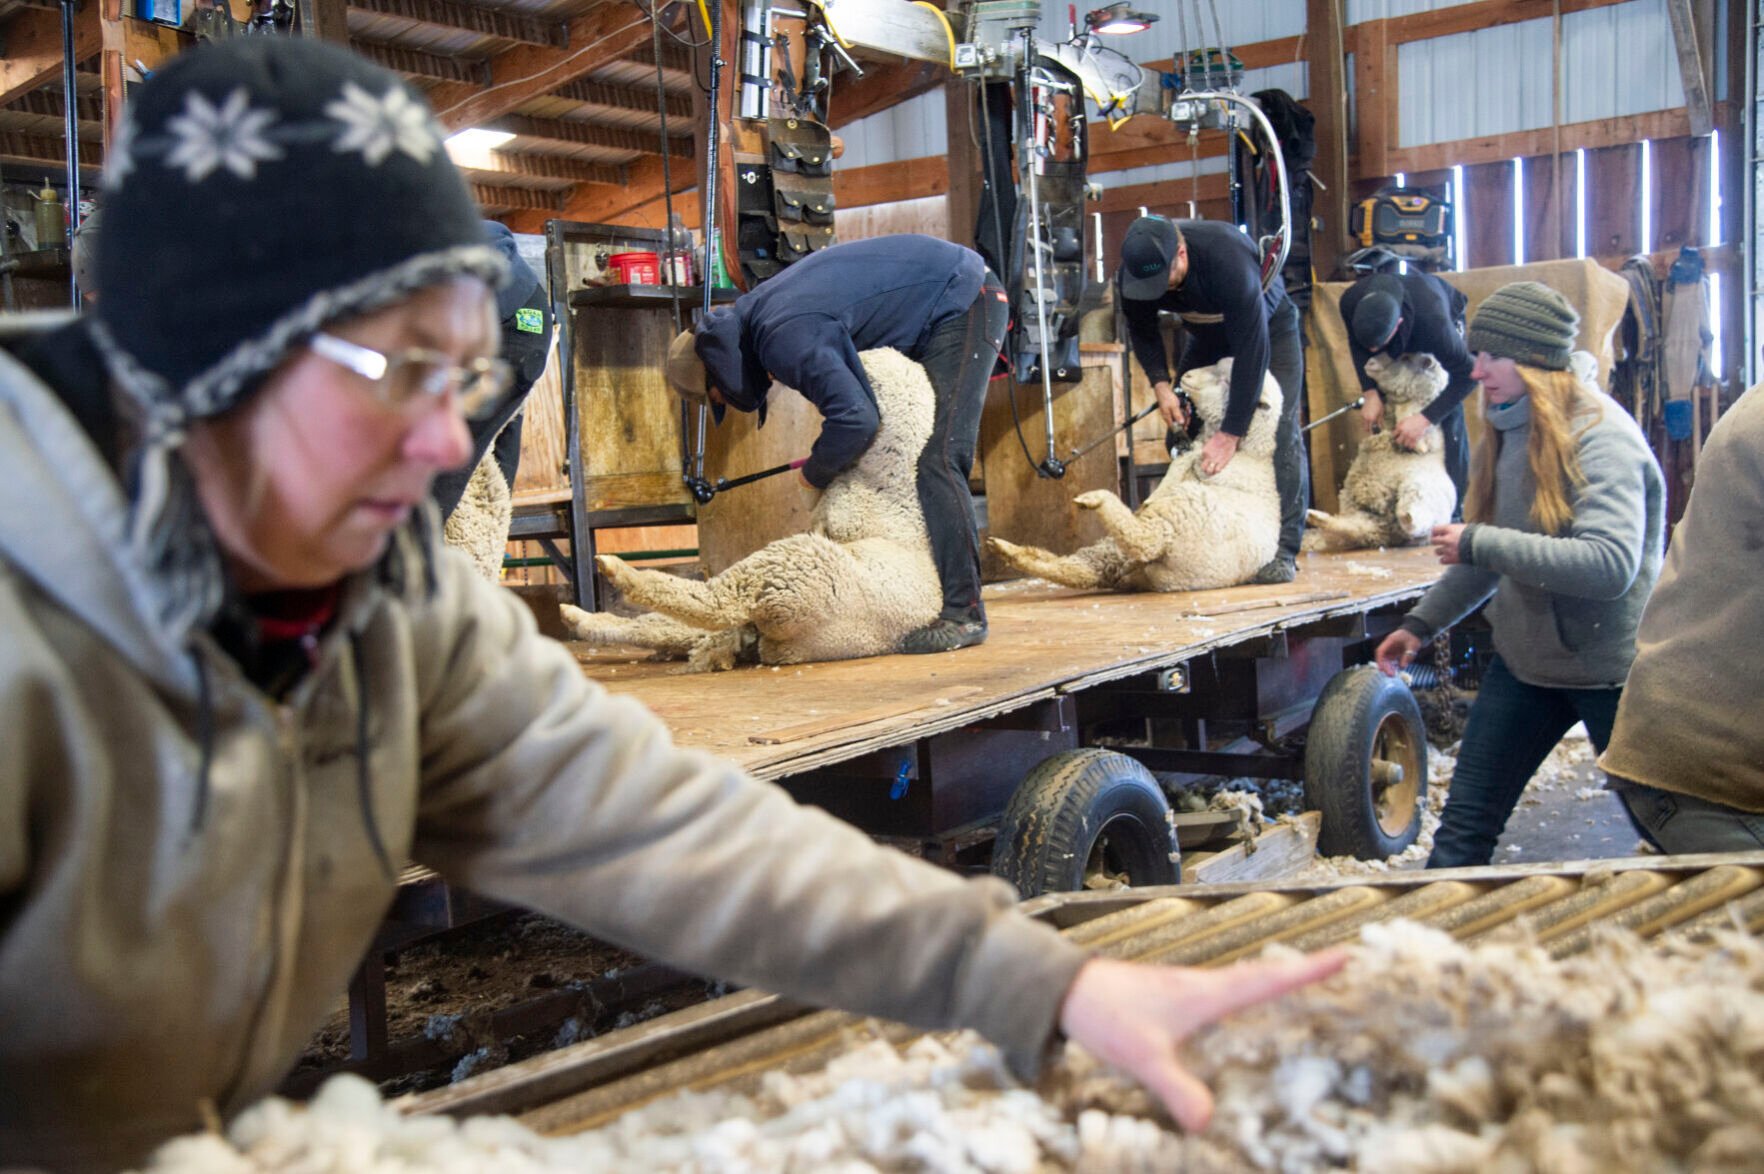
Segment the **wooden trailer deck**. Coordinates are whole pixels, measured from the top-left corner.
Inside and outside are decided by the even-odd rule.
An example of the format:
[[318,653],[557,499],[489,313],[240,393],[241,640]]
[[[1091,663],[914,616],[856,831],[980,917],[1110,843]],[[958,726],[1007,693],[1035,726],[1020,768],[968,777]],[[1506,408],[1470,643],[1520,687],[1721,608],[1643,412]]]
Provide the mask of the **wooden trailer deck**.
[[966,726],[1093,686],[1161,670],[1271,633],[1399,605],[1419,597],[1441,572],[1431,548],[1301,555],[1299,577],[1289,584],[1166,594],[1080,592],[1029,579],[996,585],[986,591],[991,632],[986,644],[947,655],[895,656],[797,666],[752,666],[721,673],[686,673],[679,662],[654,662],[638,651],[573,645],[586,672],[613,692],[637,697],[668,723],[678,743],[729,758],[760,778],[782,778]]

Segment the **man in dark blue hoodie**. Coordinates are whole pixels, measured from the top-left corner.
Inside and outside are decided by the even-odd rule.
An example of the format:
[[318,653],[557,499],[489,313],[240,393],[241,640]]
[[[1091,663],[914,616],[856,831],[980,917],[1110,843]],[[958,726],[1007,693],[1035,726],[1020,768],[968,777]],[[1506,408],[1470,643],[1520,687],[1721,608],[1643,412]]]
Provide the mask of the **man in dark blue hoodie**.
[[825,421],[800,474],[809,485],[821,490],[870,446],[880,425],[876,400],[859,359],[859,351],[891,346],[923,365],[935,393],[935,426],[917,465],[916,483],[944,596],[940,618],[903,638],[899,652],[943,652],[979,643],[986,637],[978,538],[968,480],[973,463],[985,390],[1007,326],[1008,303],[1002,286],[974,251],[927,236],[907,234],[847,243],[814,253],[726,306],[712,310],[670,346],[667,375],[683,396],[708,399],[719,422],[725,407],[764,414],[773,380],[797,390],[818,408]]
[[520,414],[532,387],[545,369],[551,346],[553,319],[547,287],[519,254],[512,231],[501,222],[486,220],[486,234],[509,263],[510,281],[497,292],[497,312],[501,326],[500,357],[513,368],[513,379],[506,393],[467,423],[474,443],[468,463],[436,478],[430,491],[444,518],[454,510],[477,466],[494,444],[496,462],[512,489],[518,472],[522,430]]

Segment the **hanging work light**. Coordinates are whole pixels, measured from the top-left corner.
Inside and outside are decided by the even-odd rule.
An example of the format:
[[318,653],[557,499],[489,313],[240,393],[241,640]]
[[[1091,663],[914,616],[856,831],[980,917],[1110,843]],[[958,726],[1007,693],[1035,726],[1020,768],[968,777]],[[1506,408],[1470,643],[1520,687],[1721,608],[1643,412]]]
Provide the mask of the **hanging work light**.
[[1103,35],[1125,35],[1144,31],[1158,19],[1157,15],[1132,10],[1128,0],[1121,1],[1090,12],[1085,17],[1086,28],[1093,33]]

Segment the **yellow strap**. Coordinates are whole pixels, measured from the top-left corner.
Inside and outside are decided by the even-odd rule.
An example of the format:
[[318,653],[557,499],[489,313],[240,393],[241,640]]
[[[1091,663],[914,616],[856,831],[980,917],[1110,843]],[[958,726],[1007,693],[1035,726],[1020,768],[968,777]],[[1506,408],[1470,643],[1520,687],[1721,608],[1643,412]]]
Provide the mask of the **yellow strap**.
[[[956,50],[956,40],[953,33],[953,29],[945,12],[941,9],[927,0],[912,0],[916,6],[927,9],[935,14],[945,31],[949,53],[948,66],[954,69]],[[829,28],[833,27],[829,20]],[[825,8],[822,16],[826,15]],[[835,37],[839,36],[835,30]],[[845,44],[841,38],[841,45]]]
[[714,31],[712,25],[711,17],[705,0],[697,0],[697,6],[705,25],[707,37],[713,35]]

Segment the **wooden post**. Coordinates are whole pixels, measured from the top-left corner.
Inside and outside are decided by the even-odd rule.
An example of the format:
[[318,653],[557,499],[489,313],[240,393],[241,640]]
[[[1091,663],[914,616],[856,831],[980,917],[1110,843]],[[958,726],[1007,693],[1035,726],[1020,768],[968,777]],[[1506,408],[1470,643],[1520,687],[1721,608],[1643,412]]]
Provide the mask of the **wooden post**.
[[1390,176],[1389,151],[1396,130],[1392,125],[1398,80],[1396,74],[1397,55],[1390,50],[1386,20],[1374,20],[1358,26],[1355,53],[1356,136],[1359,176],[1370,178]]
[[301,15],[306,19],[305,34],[310,36],[348,46],[350,39],[347,23],[348,5],[347,0],[301,0]]
[[973,139],[971,118],[975,97],[974,84],[962,78],[953,78],[944,83],[947,136],[947,240],[973,248],[980,203],[982,161]]
[[1345,62],[1341,0],[1307,0],[1307,28],[1305,41],[1309,81],[1309,106],[1315,118],[1316,156],[1312,167],[1320,188],[1312,206],[1319,226],[1312,233],[1312,268],[1314,281],[1331,279],[1345,243],[1349,217],[1348,162]]
[[1693,135],[1707,135],[1714,127],[1709,74],[1705,71],[1704,64],[1709,55],[1707,50],[1699,47],[1696,18],[1692,8],[1692,0],[1665,0],[1672,31]]

